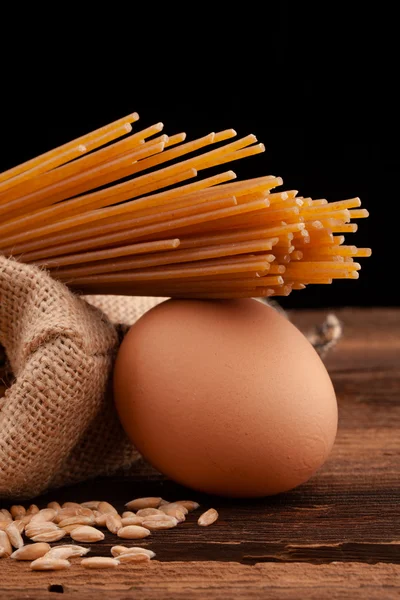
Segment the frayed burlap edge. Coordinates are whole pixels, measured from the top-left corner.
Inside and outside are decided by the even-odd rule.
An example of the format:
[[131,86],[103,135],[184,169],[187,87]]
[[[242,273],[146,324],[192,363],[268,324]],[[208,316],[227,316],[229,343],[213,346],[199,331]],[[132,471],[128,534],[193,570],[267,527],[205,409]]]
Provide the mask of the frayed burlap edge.
[[[34,496],[50,488],[73,483],[101,474],[109,474],[121,467],[131,464],[139,456],[121,428],[110,392],[110,377],[113,362],[119,342],[117,331],[107,316],[99,309],[73,294],[64,286],[39,269],[0,256],[0,344],[4,347],[15,381],[0,400],[0,497],[26,498]],[[134,320],[158,301],[154,299],[143,299],[128,317]],[[116,303],[111,298],[105,302],[110,314],[116,311]],[[101,299],[93,297],[93,304],[101,304]]]

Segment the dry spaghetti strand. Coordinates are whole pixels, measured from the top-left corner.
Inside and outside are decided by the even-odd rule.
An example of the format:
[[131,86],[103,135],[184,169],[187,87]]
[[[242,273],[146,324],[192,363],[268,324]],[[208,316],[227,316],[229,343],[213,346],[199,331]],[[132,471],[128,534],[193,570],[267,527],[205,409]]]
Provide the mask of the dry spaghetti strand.
[[336,279],[358,279],[360,266],[356,259],[370,256],[372,250],[345,243],[345,234],[356,232],[357,226],[352,220],[368,217],[358,197],[330,203],[326,200],[299,196],[297,190],[275,191],[283,180],[271,175],[236,182],[233,170],[204,177],[201,171],[263,152],[264,148],[253,134],[231,141],[237,131],[228,129],[187,142],[184,132],[169,136],[163,132],[163,123],[157,123],[127,136],[139,115],[134,113],[14,168],[0,175],[0,238],[1,252],[49,269],[52,275],[78,291],[88,293],[151,295],[192,298],[227,298],[285,296],[310,284],[329,284]]
[[0,174],[0,192],[22,181],[22,179],[17,179],[22,173],[26,173],[26,179],[56,167],[72,159],[70,153],[76,153],[76,156],[83,152],[90,151],[99,147],[122,135],[130,132],[132,128],[131,123],[137,121],[139,117],[137,113],[133,113],[126,117],[81,137],[75,140],[30,160],[7,171]]

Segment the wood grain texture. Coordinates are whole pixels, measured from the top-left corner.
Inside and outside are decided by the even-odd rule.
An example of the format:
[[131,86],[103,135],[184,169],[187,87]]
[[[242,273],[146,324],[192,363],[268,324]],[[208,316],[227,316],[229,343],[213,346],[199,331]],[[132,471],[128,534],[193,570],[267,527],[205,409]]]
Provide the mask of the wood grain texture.
[[372,600],[392,600],[400,598],[400,565],[368,565],[357,563],[314,565],[295,563],[287,565],[266,563],[248,566],[230,562],[223,563],[213,562],[181,562],[161,563],[154,560],[149,566],[125,565],[110,571],[87,571],[78,566],[72,566],[68,571],[48,573],[29,571],[28,565],[17,564],[10,560],[2,562],[1,598],[9,600],[29,600],[57,598],[57,590],[63,589],[63,598],[73,598],[85,600],[113,599],[124,600],[220,600],[274,599],[283,600],[342,600],[350,598]]
[[[124,502],[136,496],[160,495],[168,499],[193,498],[206,508],[213,507],[220,512],[220,520],[209,528],[197,527],[195,514],[175,530],[155,532],[142,543],[157,552],[157,561],[147,567],[125,566],[111,572],[86,572],[75,563],[68,572],[50,573],[31,573],[27,564],[16,564],[9,560],[0,560],[0,598],[27,598],[55,597],[57,590],[48,592],[48,585],[62,585],[66,597],[87,598],[179,598],[357,598],[400,598],[400,309],[346,309],[334,312],[344,323],[344,338],[326,360],[337,394],[339,407],[339,431],[332,455],[324,467],[306,484],[293,491],[276,497],[250,501],[228,500],[193,493],[165,479],[144,463],[109,479],[99,479],[55,492],[37,500],[41,504],[53,499],[70,500],[106,499],[122,509]],[[292,314],[292,320],[304,331],[323,320],[327,311],[305,311]],[[115,537],[108,533],[104,542],[92,546],[97,555],[107,555]]]

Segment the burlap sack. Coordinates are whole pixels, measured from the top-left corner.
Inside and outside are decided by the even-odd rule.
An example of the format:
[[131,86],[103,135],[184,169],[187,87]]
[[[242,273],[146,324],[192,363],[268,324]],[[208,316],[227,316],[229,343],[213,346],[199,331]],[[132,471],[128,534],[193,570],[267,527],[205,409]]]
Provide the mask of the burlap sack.
[[100,474],[108,474],[138,458],[138,454],[123,432],[113,404],[110,382],[113,361],[118,347],[120,327],[116,327],[112,322],[131,324],[148,309],[161,301],[153,298],[90,297],[91,304],[71,293],[66,287],[39,269],[0,257],[0,343],[4,349],[14,381],[0,400],[0,498],[32,497],[50,488],[73,483]]

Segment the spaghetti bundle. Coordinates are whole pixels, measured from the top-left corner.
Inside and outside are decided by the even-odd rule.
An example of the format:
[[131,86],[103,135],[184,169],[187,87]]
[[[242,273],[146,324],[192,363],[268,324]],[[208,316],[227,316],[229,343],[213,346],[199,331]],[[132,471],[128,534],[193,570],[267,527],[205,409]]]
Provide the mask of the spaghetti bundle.
[[237,133],[232,129],[210,134],[193,141],[186,142],[184,133],[171,136],[161,134],[163,124],[159,123],[131,135],[132,125],[139,117],[135,113],[0,174],[0,254],[49,269],[53,277],[62,281],[75,290],[88,294],[115,294],[196,298],[219,298],[285,296],[312,283],[328,284],[335,279],[358,279],[360,264],[354,260],[371,254],[370,249],[344,244],[344,234],[358,230],[353,220],[369,216],[358,198],[331,203],[298,196],[298,191],[275,191],[283,183],[281,178],[270,175],[237,182],[235,172],[228,170],[212,176],[197,177],[202,171],[263,152],[265,147],[252,135],[232,141]]

